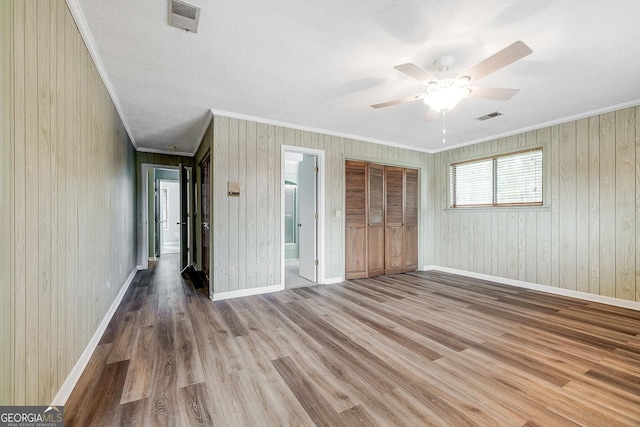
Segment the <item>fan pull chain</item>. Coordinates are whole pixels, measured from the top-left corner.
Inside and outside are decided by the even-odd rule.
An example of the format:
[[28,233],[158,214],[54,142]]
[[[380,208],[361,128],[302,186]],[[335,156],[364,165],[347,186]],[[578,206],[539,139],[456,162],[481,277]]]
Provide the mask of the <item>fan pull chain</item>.
[[442,116],[443,122],[442,120],[443,126],[443,144],[447,143],[446,142],[446,110],[443,110],[442,112]]

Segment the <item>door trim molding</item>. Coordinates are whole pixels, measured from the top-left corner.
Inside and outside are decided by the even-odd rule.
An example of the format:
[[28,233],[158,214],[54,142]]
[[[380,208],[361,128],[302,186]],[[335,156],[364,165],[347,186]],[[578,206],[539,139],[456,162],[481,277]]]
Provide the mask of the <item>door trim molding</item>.
[[141,198],[141,205],[142,215],[141,220],[143,224],[139,224],[138,227],[141,227],[141,241],[139,245],[137,259],[140,261],[138,265],[143,267],[143,269],[147,269],[149,262],[149,246],[148,241],[149,237],[148,226],[148,216],[149,212],[148,201],[148,170],[159,168],[161,169],[180,170],[178,166],[165,165],[149,163],[142,163],[140,166],[141,180],[140,178],[141,186],[140,190]]
[[290,152],[314,155],[317,157],[317,165],[319,169],[317,183],[317,205],[318,215],[316,235],[318,264],[317,271],[317,284],[325,284],[325,219],[325,151],[317,149],[295,146],[283,145],[281,147],[281,160],[280,183],[281,187],[280,214],[281,259],[280,266],[283,290],[286,286],[285,279],[285,239],[284,232],[285,228],[284,219],[284,207],[285,203],[284,192],[285,160],[285,153]]

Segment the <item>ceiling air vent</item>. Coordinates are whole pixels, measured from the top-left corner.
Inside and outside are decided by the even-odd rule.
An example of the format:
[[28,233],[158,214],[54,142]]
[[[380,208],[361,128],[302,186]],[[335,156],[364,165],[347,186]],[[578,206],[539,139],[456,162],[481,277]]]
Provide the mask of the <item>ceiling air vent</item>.
[[169,0],[169,25],[192,32],[196,33],[199,19],[200,8],[194,6],[177,0]]
[[493,118],[503,115],[504,114],[499,112],[495,111],[497,112],[490,113],[477,118],[476,119],[476,120],[483,121]]

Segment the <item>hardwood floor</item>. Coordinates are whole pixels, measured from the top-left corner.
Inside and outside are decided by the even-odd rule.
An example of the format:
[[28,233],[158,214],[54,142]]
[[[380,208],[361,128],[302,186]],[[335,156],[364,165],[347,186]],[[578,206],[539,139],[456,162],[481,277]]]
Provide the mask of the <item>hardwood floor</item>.
[[155,268],[138,273],[65,407],[66,425],[146,425],[150,426],[235,425],[332,425],[571,426],[575,425],[608,426],[640,425],[640,312],[546,294],[438,272],[419,272],[296,289],[270,294],[213,303],[182,280],[177,271],[177,255],[163,257]]

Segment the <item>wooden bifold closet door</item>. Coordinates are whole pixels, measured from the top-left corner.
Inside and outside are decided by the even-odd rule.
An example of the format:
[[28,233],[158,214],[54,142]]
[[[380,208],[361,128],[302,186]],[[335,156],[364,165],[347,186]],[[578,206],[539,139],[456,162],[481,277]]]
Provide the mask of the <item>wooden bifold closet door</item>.
[[418,219],[418,170],[375,164],[358,161],[346,161],[345,237],[346,279],[371,277],[383,274],[401,273],[417,269],[418,243],[417,235]]
[[366,257],[367,249],[367,240],[366,236],[367,228],[367,164],[364,162],[357,162],[347,161],[346,166],[345,225],[346,223],[345,238],[345,257],[346,277],[349,279],[362,278],[367,277],[367,261]]
[[368,164],[368,219],[367,236],[368,240],[367,249],[367,256],[368,264],[367,277],[377,276],[385,273],[385,259],[384,255],[385,237],[385,233],[384,174],[384,166],[380,165]]

